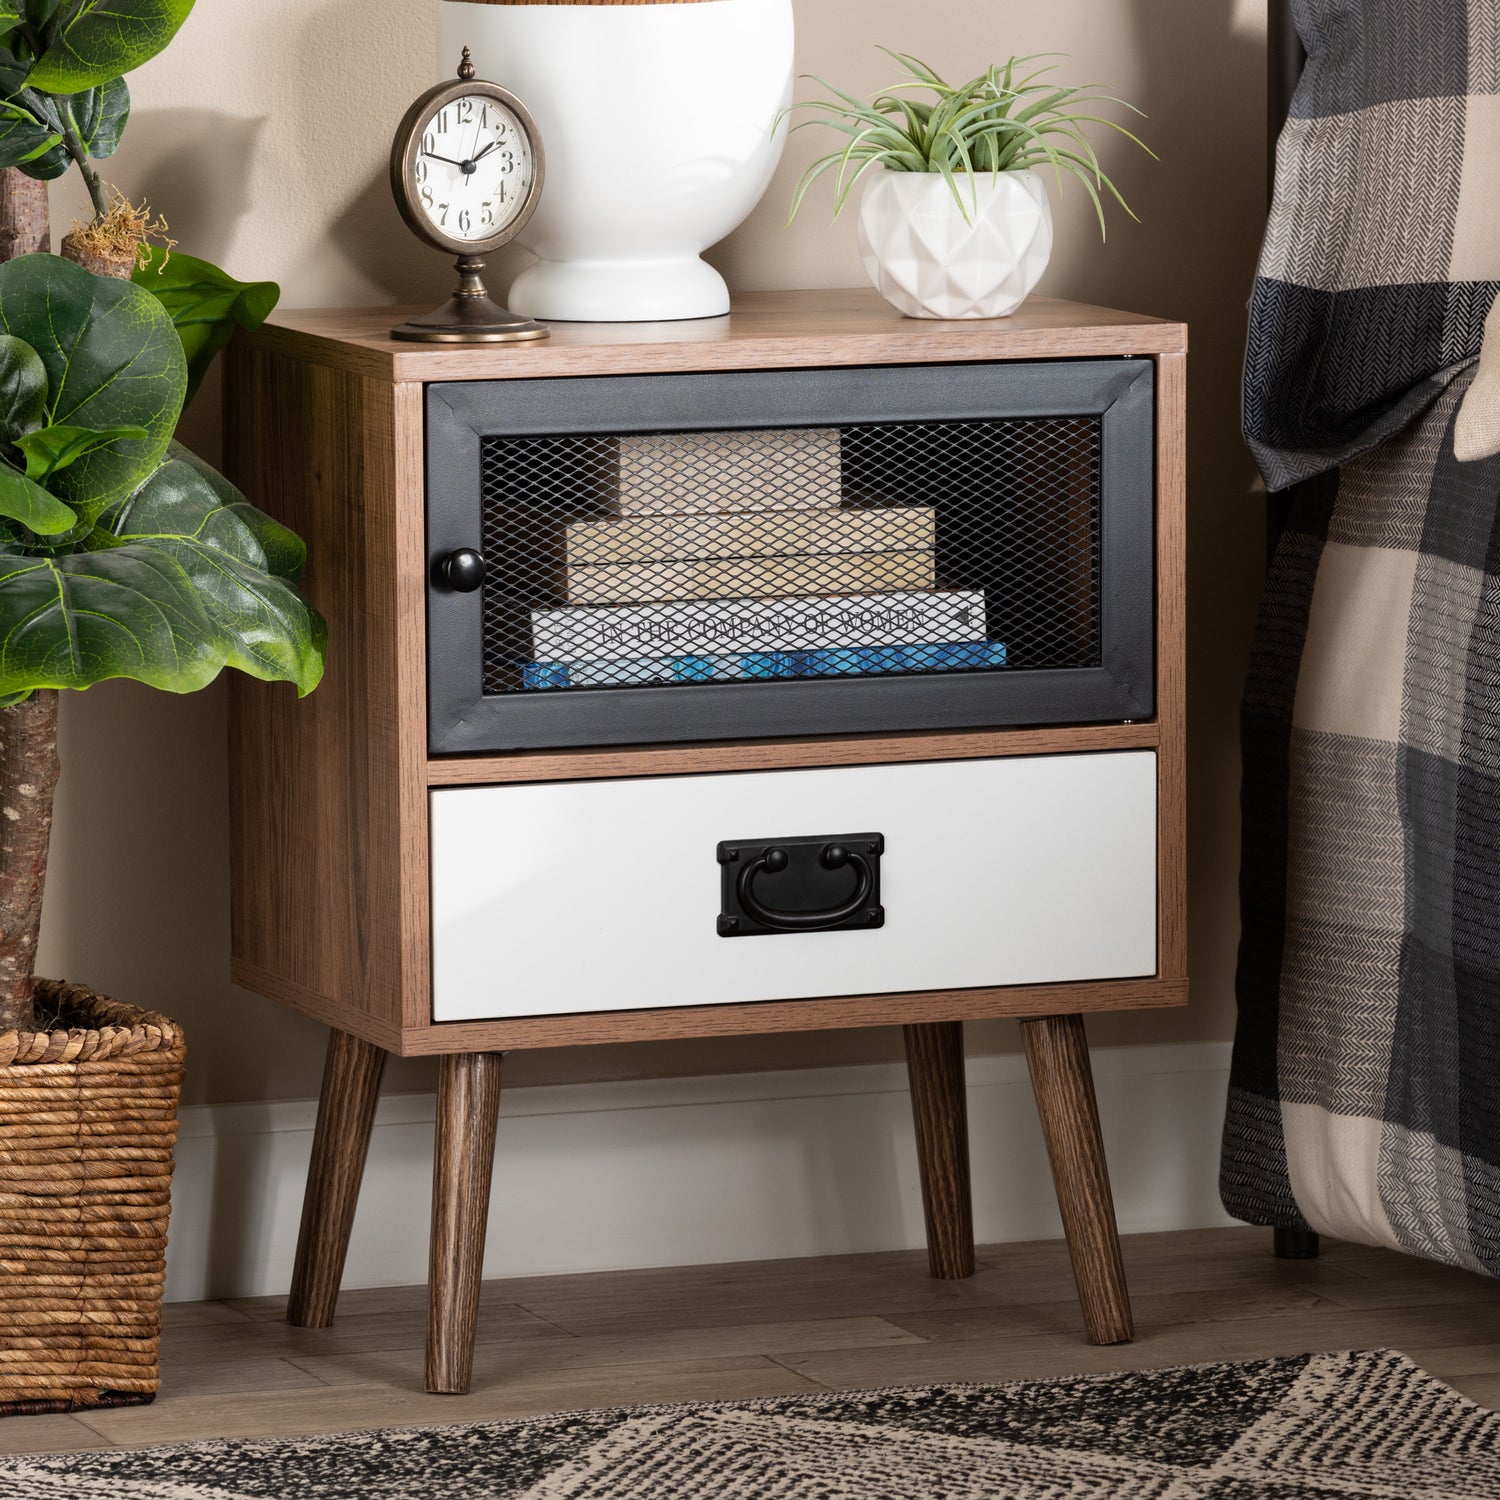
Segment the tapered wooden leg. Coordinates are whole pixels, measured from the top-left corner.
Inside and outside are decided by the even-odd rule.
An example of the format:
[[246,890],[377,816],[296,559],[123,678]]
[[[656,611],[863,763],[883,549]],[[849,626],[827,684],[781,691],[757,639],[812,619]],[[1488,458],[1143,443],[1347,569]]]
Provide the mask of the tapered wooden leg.
[[1111,1344],[1131,1340],[1134,1330],[1102,1142],[1083,1018],[1067,1015],[1029,1021],[1022,1024],[1026,1052],[1089,1342]]
[[1318,1234],[1312,1231],[1295,1228],[1275,1227],[1274,1232],[1274,1252],[1277,1258],[1296,1260],[1317,1259],[1320,1254],[1320,1242]]
[[445,1055],[440,1061],[429,1277],[429,1303],[426,1346],[426,1387],[429,1392],[463,1394],[470,1384],[500,1095],[503,1053]]
[[365,1164],[386,1056],[384,1049],[335,1028],[330,1035],[286,1319],[295,1326],[324,1329],[332,1323]]
[[912,1105],[920,1167],[931,1276],[944,1279],[960,1279],[974,1275],[975,1263],[962,1022],[908,1025],[904,1029]]

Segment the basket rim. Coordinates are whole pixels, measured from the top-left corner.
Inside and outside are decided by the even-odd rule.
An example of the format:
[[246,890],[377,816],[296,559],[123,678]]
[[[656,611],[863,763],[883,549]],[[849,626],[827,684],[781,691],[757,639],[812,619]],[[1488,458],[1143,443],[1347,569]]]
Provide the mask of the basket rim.
[[184,1049],[184,1039],[180,1025],[165,1016],[104,995],[82,984],[38,977],[34,981],[34,998],[40,1003],[56,1008],[89,1024],[64,1026],[47,1030],[9,1030],[0,1032],[0,1069],[15,1066],[36,1066],[49,1063],[97,1060],[107,1057]]

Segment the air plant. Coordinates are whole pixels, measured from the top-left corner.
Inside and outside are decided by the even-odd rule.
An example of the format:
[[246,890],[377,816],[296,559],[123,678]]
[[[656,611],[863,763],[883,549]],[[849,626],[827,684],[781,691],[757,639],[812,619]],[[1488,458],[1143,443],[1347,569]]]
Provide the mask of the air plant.
[[[788,223],[797,215],[810,188],[825,173],[836,170],[835,218],[842,212],[858,182],[877,164],[893,171],[942,174],[967,221],[971,204],[977,205],[977,175],[1051,169],[1061,187],[1066,173],[1081,182],[1096,210],[1103,239],[1106,232],[1103,193],[1133,218],[1137,217],[1104,170],[1084,128],[1092,124],[1118,132],[1154,158],[1156,154],[1126,127],[1090,110],[1102,104],[1117,104],[1138,114],[1143,112],[1094,85],[1068,86],[1045,80],[1058,66],[1050,63],[1026,73],[1027,66],[1060,53],[1013,57],[963,85],[952,86],[920,59],[881,47],[909,75],[867,103],[810,74],[836,97],[802,102],[792,107],[827,112],[793,128],[821,124],[850,137],[847,145],[814,161],[797,184]],[[907,97],[911,92],[933,94],[932,102]],[[960,185],[961,175],[970,184],[968,205]]]

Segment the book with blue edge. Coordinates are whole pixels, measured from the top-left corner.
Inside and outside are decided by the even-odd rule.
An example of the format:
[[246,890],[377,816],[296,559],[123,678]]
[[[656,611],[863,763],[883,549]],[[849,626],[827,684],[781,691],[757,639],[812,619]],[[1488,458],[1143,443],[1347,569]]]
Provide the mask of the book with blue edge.
[[689,655],[650,658],[589,660],[563,663],[530,662],[521,666],[523,688],[530,690],[609,686],[629,686],[722,681],[738,681],[890,673],[923,673],[1001,668],[1007,664],[1007,648],[1001,641],[969,642],[834,648],[800,651],[754,651],[735,654]]
[[987,636],[985,600],[982,591],[925,589],[830,596],[723,599],[652,605],[548,608],[531,610],[532,660],[541,663],[577,663],[613,660],[658,660],[667,658],[741,656],[754,653],[983,642]]

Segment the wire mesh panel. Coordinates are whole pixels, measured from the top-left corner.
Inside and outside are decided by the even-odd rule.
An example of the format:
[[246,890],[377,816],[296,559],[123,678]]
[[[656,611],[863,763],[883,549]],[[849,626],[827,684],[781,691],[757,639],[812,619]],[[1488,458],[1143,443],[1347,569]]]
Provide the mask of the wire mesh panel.
[[487,436],[481,442],[483,552],[489,566],[483,601],[484,690],[487,695],[694,683],[1094,666],[1100,658],[1101,419],[1089,415],[610,436]]
[[1149,716],[1153,701],[1154,372],[1150,360],[1110,359],[515,379],[431,384],[427,394],[428,677],[430,746],[437,753],[878,731],[1104,721]]

